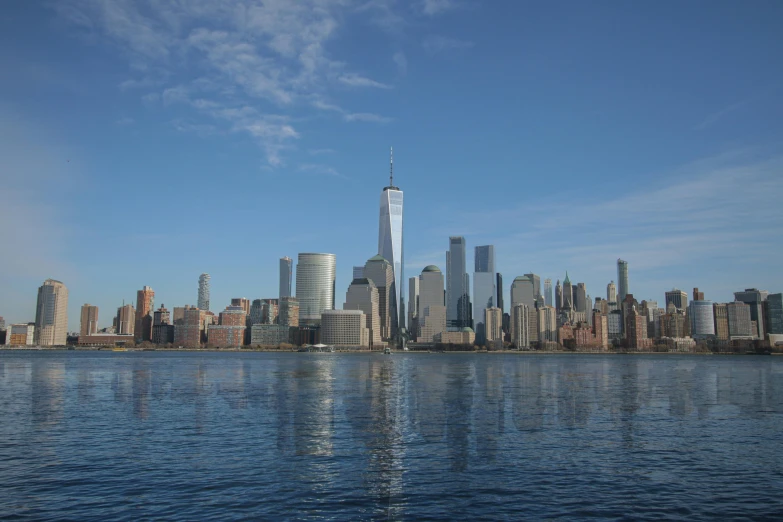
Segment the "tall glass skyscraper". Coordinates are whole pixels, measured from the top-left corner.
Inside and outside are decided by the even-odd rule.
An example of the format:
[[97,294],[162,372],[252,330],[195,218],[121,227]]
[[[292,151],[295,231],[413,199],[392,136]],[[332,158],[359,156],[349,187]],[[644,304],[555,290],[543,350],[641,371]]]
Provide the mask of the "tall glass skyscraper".
[[293,263],[291,258],[287,257],[280,258],[279,273],[279,298],[292,296],[292,275],[293,269],[292,265]]
[[461,236],[454,236],[449,238],[449,249],[446,253],[447,275],[446,287],[447,326],[452,329],[456,329],[472,326],[470,319],[472,312],[469,305],[470,300],[469,291],[469,277],[466,272],[466,245],[465,238]]
[[617,296],[618,302],[622,302],[625,298],[625,297],[629,292],[628,267],[628,262],[621,259],[617,259],[618,285],[618,294]]
[[398,325],[405,325],[404,296],[404,271],[403,248],[403,192],[393,184],[393,150],[390,159],[390,178],[389,186],[384,187],[380,200],[380,212],[378,246],[378,254],[391,263],[394,274],[390,303],[390,314],[392,318],[391,333],[392,338],[397,335]]
[[200,310],[209,310],[210,302],[210,275],[206,273],[202,273],[199,278],[197,306]]
[[300,325],[307,324],[319,324],[321,317],[321,313],[326,310],[334,310],[335,280],[335,255],[328,253],[299,253],[296,271],[296,297],[299,302],[299,317]]
[[553,306],[552,282],[550,278],[546,278],[544,281],[544,297],[546,306]]
[[497,306],[496,297],[496,282],[494,251],[493,245],[475,247],[474,263],[475,267],[473,285],[473,316],[476,326],[476,338],[479,343],[485,342],[485,309]]

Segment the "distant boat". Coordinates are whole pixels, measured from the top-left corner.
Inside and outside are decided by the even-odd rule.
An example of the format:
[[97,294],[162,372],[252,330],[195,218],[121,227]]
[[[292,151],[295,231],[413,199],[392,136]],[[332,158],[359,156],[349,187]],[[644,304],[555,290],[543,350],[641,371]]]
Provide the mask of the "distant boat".
[[113,348],[112,351],[117,352],[127,352],[128,350],[127,348],[117,347],[118,348]]
[[387,346],[384,350],[384,354],[387,355],[391,355],[392,352],[391,351],[390,347]]

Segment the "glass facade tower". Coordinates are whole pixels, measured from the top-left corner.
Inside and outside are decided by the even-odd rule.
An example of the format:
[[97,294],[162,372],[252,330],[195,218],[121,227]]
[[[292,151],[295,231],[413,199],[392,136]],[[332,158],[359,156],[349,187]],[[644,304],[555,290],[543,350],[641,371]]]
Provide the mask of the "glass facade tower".
[[617,296],[618,302],[622,302],[625,298],[625,297],[629,292],[628,267],[628,262],[621,259],[617,259],[618,285],[618,294]]
[[323,310],[334,310],[335,274],[335,255],[327,253],[299,253],[296,270],[296,296],[299,302],[299,318],[300,324],[319,324]]
[[292,296],[292,284],[293,262],[291,258],[287,257],[280,258],[279,271],[279,298]]
[[390,167],[390,184],[383,189],[380,200],[379,232],[378,241],[378,254],[391,263],[393,269],[394,277],[390,294],[391,336],[396,337],[398,325],[405,325],[404,296],[403,221],[403,191],[393,185],[393,156],[391,156]]
[[474,258],[475,269],[473,283],[473,315],[476,325],[476,340],[480,343],[485,342],[485,309],[497,306],[496,297],[496,275],[495,270],[494,245],[476,246]]

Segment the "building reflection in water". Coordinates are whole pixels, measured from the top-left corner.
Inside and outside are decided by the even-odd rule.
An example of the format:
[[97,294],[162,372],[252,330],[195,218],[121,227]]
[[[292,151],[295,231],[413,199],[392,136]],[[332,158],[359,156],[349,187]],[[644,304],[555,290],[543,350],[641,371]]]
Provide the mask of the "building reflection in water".
[[66,367],[64,362],[56,361],[40,358],[32,361],[31,388],[31,413],[34,426],[38,429],[49,429],[60,424],[63,418],[64,401],[66,386]]

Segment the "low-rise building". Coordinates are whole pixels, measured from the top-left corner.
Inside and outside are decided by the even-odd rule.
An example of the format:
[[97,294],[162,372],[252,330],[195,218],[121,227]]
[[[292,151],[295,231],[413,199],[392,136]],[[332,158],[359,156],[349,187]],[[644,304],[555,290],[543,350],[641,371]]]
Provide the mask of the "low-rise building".
[[457,331],[446,331],[435,335],[434,341],[437,343],[467,345],[473,345],[475,341],[475,333],[470,327],[464,327]]
[[321,315],[321,342],[326,345],[337,346],[369,348],[370,343],[369,330],[366,326],[366,318],[364,313],[360,310],[324,310]]
[[290,327],[285,325],[256,324],[251,327],[251,346],[278,346],[284,343],[289,343],[290,337]]
[[218,347],[238,347],[244,345],[245,326],[223,325],[213,325],[208,325],[207,332],[207,341],[210,345]]
[[35,323],[19,323],[19,324],[11,324],[7,331],[7,339],[6,344],[10,346],[27,346],[35,344],[34,334],[35,332]]
[[106,346],[121,347],[129,344],[132,345],[135,343],[135,336],[132,334],[115,334],[97,333],[93,335],[83,336],[79,336],[78,343],[79,346]]

